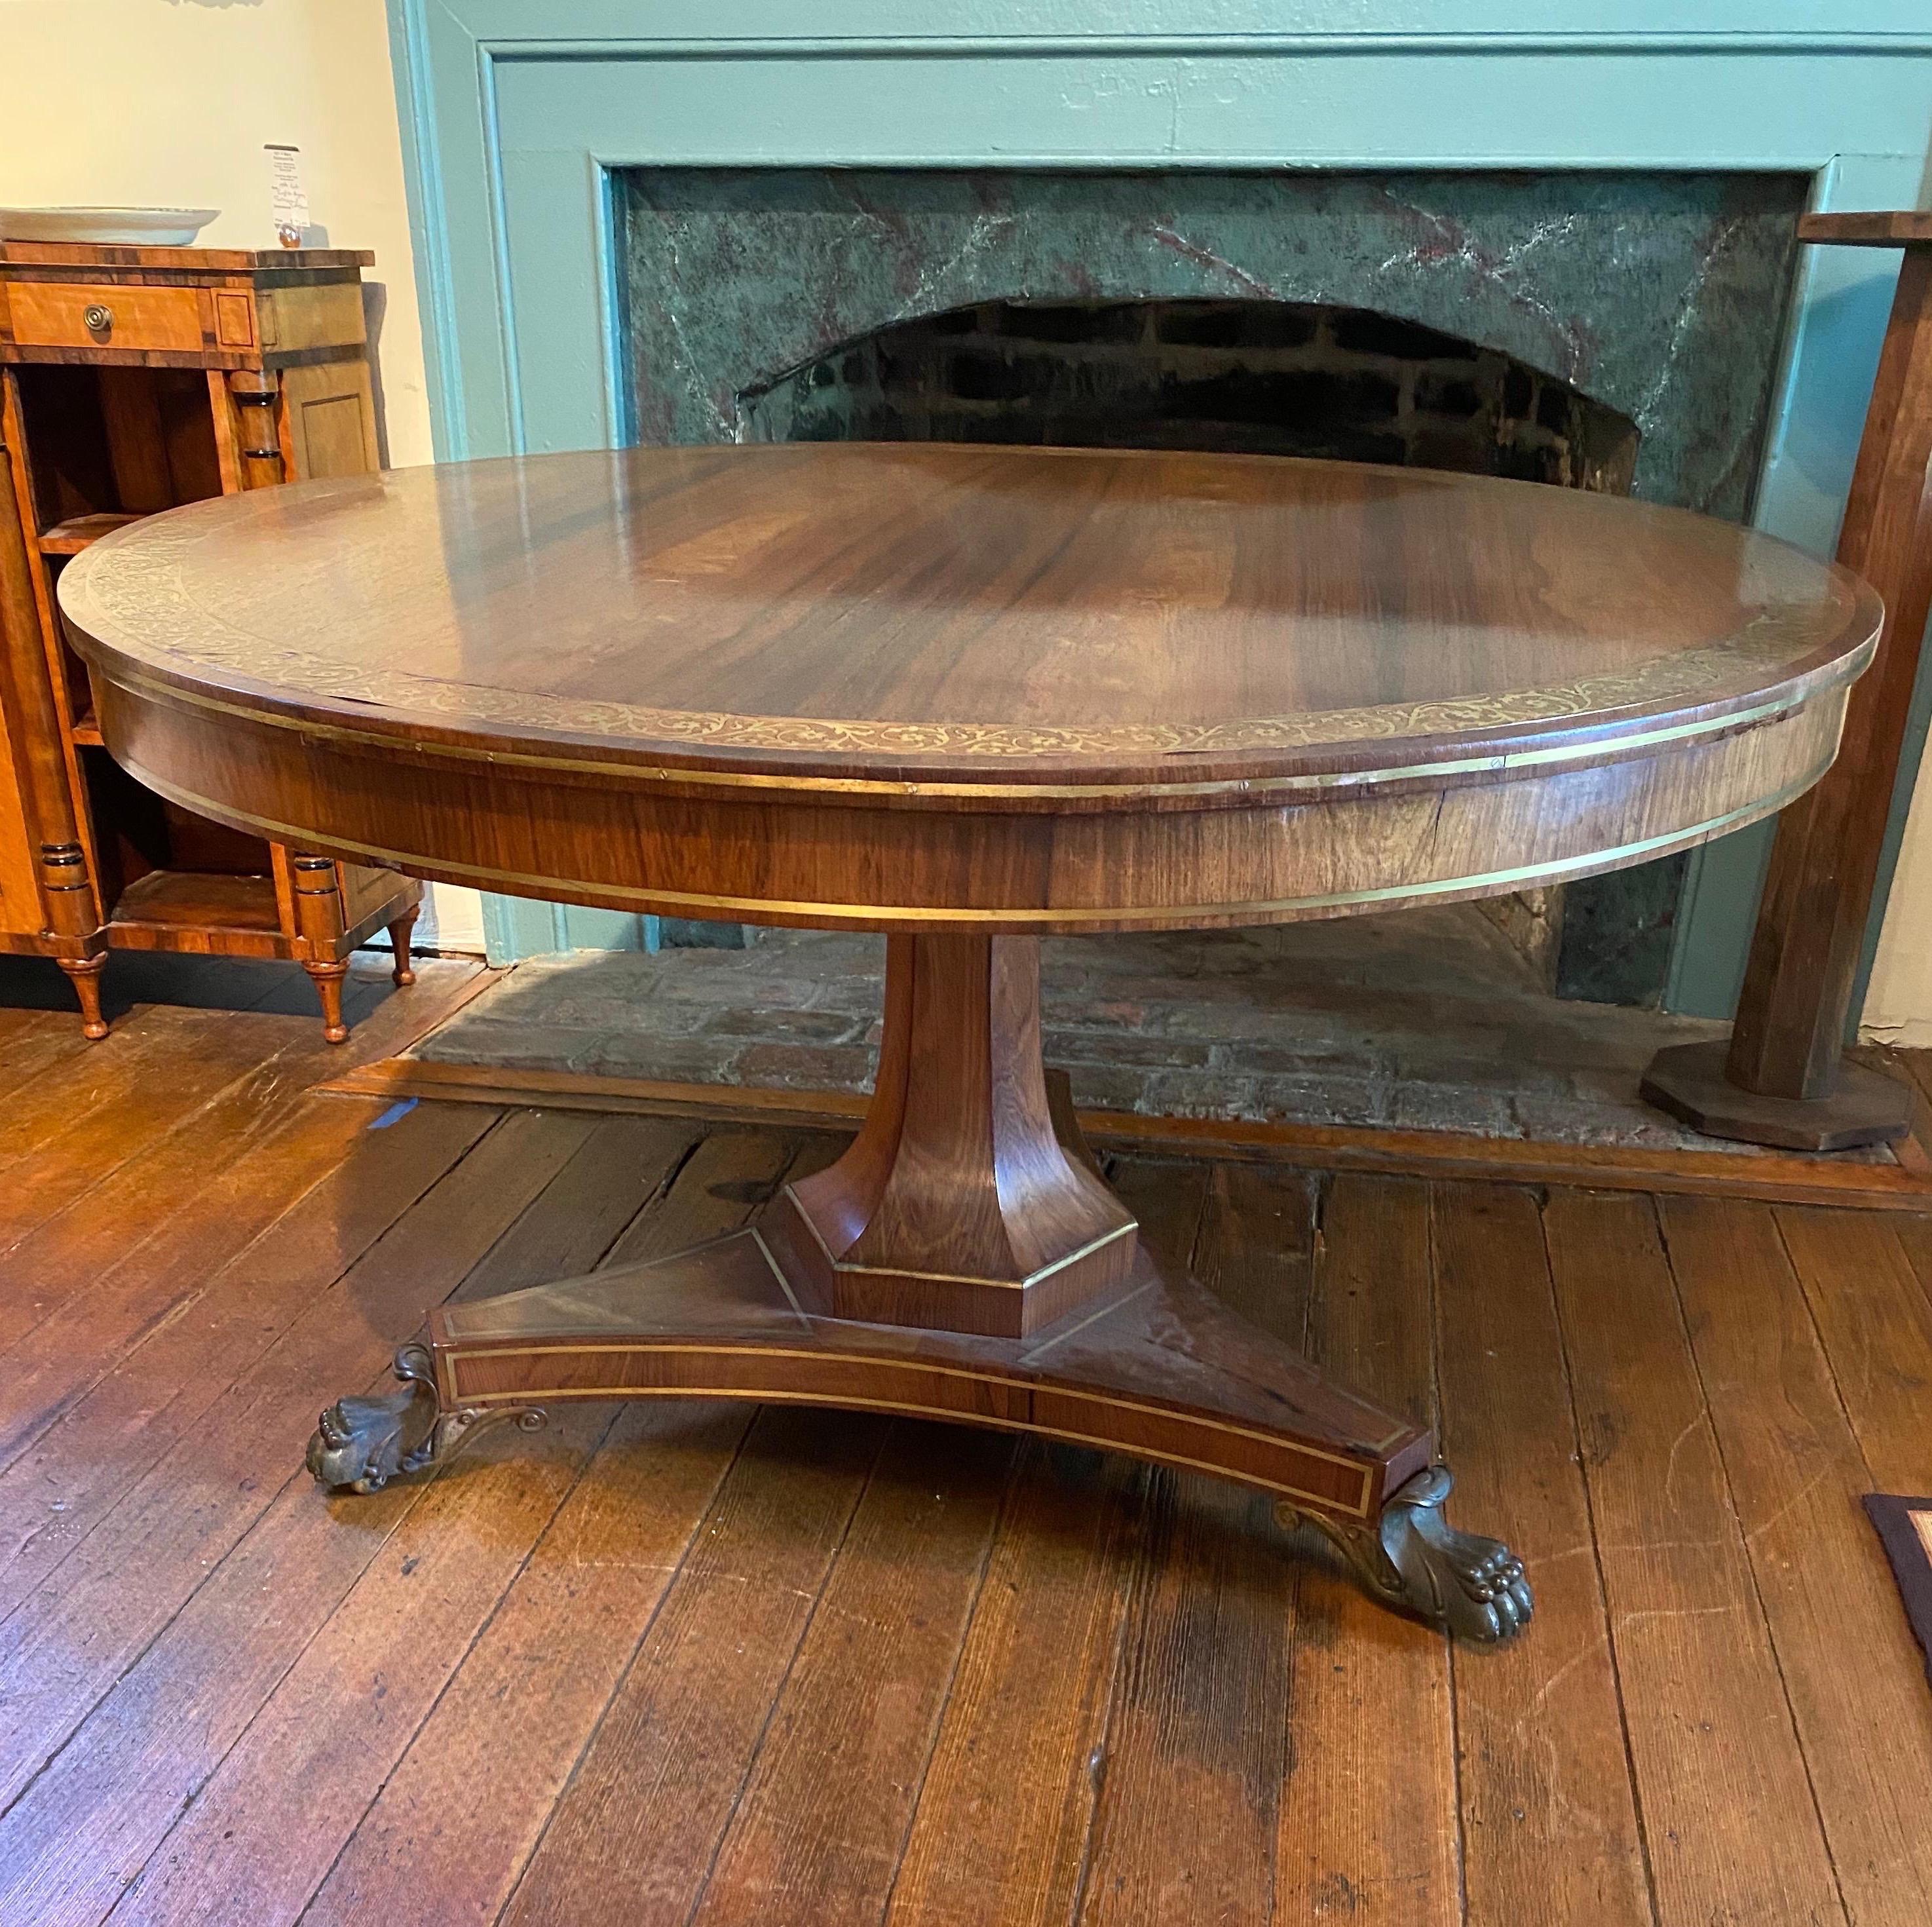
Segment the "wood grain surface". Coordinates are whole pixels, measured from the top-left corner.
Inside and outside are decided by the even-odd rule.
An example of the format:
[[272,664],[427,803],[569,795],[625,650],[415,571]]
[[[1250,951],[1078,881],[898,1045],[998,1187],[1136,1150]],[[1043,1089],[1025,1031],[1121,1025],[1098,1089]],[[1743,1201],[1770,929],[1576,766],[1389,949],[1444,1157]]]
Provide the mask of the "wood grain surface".
[[1808,214],[1799,218],[1798,236],[1804,242],[1882,247],[1932,243],[1932,211],[1898,210]]
[[1868,659],[1880,611],[1856,578],[1753,532],[1620,499],[1474,478],[1340,464],[1126,451],[800,444],[554,456],[346,478],[196,506],[104,538],[63,574],[62,602],[98,673],[102,735],[118,758],[167,797],[235,826],[427,875],[530,895],[688,915],[895,929],[1177,927],[1333,914],[1427,896],[1490,894],[1682,848],[1782,806],[1828,765],[1849,683]]
[[653,760],[728,769],[1021,782],[1049,771],[1168,784],[1379,763],[1398,741],[1405,759],[1447,762],[1495,735],[1549,741],[1628,728],[1665,711],[1714,717],[1833,679],[1876,626],[1876,605],[1852,577],[1753,531],[1618,498],[1426,471],[1297,460],[1128,451],[814,444],[625,452],[425,467],[202,506],[110,539],[64,579],[63,605],[108,660],[202,689],[379,727],[392,718],[468,735],[582,741]]
[[[546,1441],[510,1432],[370,1500],[326,1501],[299,1469],[303,1388],[319,1372],[376,1377],[388,1344],[454,1286],[466,1300],[570,1270],[645,1261],[730,1226],[836,1145],[792,1124],[739,1129],[694,1118],[553,1120],[428,1102],[377,1131],[383,1100],[310,1096],[290,1060],[322,1058],[311,1022],[292,1015],[245,1025],[261,1055],[236,1090],[172,1120],[151,1117],[108,1186],[167,1189],[117,1253],[70,1206],[16,1250],[62,1307],[6,1349],[0,1400],[32,1442],[0,1475],[1,1919],[20,1927],[219,1920],[244,1926],[850,1920],[925,1927],[1108,1920],[1364,1921],[1406,1927],[1638,1923],[1920,1927],[1932,1904],[1932,1698],[1860,1493],[1928,1478],[1922,1410],[1908,1382],[1932,1372],[1932,1238],[1910,1217],[1404,1179],[1125,1158],[1108,1173],[1154,1243],[1262,1323],[1448,1438],[1468,1505],[1524,1543],[1542,1583],[1532,1637],[1488,1655],[1382,1612],[1220,1483],[1080,1451],[843,1414],[669,1403],[562,1415]],[[232,1015],[185,1011],[160,1044],[160,1082],[238,1026]],[[70,1026],[58,1015],[0,1013],[0,1073]],[[236,1158],[195,1157],[243,1089],[258,1118]]]

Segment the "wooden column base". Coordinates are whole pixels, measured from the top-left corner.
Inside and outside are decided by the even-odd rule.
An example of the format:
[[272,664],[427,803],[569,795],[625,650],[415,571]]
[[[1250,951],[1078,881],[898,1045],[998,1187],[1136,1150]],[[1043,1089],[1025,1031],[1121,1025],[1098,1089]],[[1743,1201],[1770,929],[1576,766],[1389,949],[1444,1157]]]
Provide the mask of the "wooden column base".
[[1664,1049],[1653,1058],[1639,1087],[1643,1099],[1700,1132],[1714,1137],[1806,1151],[1833,1151],[1895,1141],[1908,1135],[1912,1121],[1912,1097],[1902,1084],[1862,1065],[1840,1061],[1832,1090],[1814,1097],[1793,1097],[1756,1092],[1732,1081],[1727,1072],[1732,1049],[1725,1040]]
[[850,1151],[830,1168],[784,1190],[771,1226],[806,1305],[832,1316],[1019,1337],[1124,1285],[1132,1268],[1136,1222],[1090,1165],[1068,1154],[1056,1136],[1041,1055],[1038,939],[1027,937],[904,936],[889,938],[884,1031],[874,1098]]
[[[1283,1520],[1318,1525],[1376,1597],[1480,1640],[1507,1637],[1529,1618],[1532,1598],[1520,1562],[1498,1541],[1454,1531],[1442,1514],[1450,1482],[1430,1433],[1332,1381],[1293,1349],[1241,1319],[1189,1276],[1162,1271],[1078,1138],[1066,1103],[1052,1103],[1039,1054],[1036,950],[1033,939],[896,939],[879,1085],[865,1126],[844,1160],[787,1193],[760,1225],[664,1259],[442,1309],[397,1362],[401,1389],[383,1397],[345,1397],[325,1412],[308,1450],[309,1469],[328,1487],[365,1492],[443,1456],[485,1418],[514,1415],[526,1425],[554,1401],[659,1396],[730,1397],[897,1412],[1040,1435],[1231,1478],[1271,1493]],[[1081,1289],[1056,1301],[1036,1298],[1042,1265],[1052,1278],[1075,1272]],[[982,1328],[993,1304],[1042,1310],[1004,1331]],[[842,1292],[871,1307],[868,1318],[834,1314]],[[855,1250],[869,1260],[856,1283],[839,1258]],[[1080,1267],[1083,1250],[1107,1250],[1105,1265]]]

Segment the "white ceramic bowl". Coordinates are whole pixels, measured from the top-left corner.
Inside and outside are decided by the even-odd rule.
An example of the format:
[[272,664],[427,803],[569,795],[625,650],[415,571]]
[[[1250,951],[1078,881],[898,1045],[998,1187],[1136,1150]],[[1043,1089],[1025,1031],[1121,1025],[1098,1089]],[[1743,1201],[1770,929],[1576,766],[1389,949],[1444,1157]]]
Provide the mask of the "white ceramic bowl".
[[0,241],[111,244],[166,247],[189,246],[202,227],[217,218],[220,210],[202,209],[69,207],[29,209],[0,208]]

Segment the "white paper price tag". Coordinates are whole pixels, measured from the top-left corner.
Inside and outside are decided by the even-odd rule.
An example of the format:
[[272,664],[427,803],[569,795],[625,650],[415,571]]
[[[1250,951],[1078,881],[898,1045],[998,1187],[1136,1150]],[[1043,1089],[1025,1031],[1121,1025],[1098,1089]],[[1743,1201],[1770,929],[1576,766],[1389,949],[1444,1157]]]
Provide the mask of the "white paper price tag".
[[310,225],[310,210],[300,170],[299,150],[292,146],[269,144],[265,149],[270,170],[272,215],[280,239],[286,246],[299,246],[304,230]]

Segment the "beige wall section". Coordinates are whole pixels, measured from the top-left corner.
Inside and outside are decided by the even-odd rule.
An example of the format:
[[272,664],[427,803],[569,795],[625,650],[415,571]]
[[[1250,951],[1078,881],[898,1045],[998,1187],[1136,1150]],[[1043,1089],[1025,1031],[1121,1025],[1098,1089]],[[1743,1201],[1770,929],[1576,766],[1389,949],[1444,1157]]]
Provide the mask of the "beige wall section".
[[[220,209],[199,239],[209,245],[274,246],[266,143],[298,146],[312,220],[331,245],[373,250],[374,332],[386,460],[396,467],[430,461],[432,446],[400,144],[382,0],[0,0],[0,203],[14,205],[168,205]],[[436,921],[445,944],[482,946],[476,893],[435,886]]]
[[1864,1009],[1860,1034],[1867,1039],[1913,1047],[1932,1047],[1932,754],[1928,754],[1918,773]]

